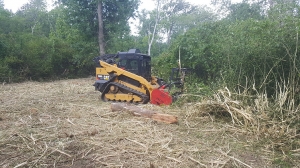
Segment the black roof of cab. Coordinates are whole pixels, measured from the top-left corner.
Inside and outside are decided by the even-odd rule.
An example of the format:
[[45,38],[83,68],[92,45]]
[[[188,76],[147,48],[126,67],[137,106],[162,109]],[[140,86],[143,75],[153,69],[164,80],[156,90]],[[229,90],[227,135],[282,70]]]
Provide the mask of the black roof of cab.
[[129,51],[127,52],[119,52],[116,54],[103,54],[105,55],[95,57],[93,60],[95,62],[96,66],[100,66],[99,60],[102,60],[109,63],[112,60],[114,60],[118,58],[123,59],[140,59],[142,56],[142,59],[146,59],[151,60],[151,57],[148,55],[141,53],[139,49],[129,49]]
[[139,59],[141,57],[148,59],[151,59],[151,57],[145,54],[142,54],[139,49],[131,49],[127,52],[118,52],[116,56],[116,58],[125,59]]

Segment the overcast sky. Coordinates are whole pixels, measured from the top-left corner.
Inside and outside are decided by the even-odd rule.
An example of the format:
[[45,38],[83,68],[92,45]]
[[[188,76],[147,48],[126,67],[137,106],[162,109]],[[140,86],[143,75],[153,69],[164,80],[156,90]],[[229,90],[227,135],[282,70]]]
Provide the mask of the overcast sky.
[[[29,2],[29,0],[4,0],[4,4],[6,9],[9,9],[13,11],[14,12],[16,12],[20,7]],[[151,10],[152,9],[154,9],[154,1],[152,0],[141,0],[142,3],[140,7],[143,9],[143,8]],[[189,2],[194,5],[208,5],[210,4],[210,0],[184,0],[188,2]],[[50,10],[52,5],[54,0],[47,0],[47,1],[49,8]],[[231,0],[234,2],[239,2],[242,0]]]

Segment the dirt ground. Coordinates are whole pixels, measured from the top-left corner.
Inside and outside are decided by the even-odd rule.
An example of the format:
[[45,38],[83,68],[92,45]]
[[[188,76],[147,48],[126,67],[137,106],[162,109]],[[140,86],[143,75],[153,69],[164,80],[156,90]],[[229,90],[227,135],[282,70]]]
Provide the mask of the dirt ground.
[[14,84],[4,84],[0,86],[0,166],[4,168],[9,167],[110,167],[228,167],[276,167],[272,164],[273,156],[272,151],[267,151],[260,149],[257,143],[255,148],[256,137],[244,129],[233,126],[230,120],[222,120],[210,115],[203,115],[198,109],[188,105],[179,107],[175,105],[169,106],[139,105],[140,107],[178,116],[179,124],[167,124],[158,122],[145,118],[133,116],[126,112],[111,112],[109,102],[104,103],[99,100],[100,93],[94,90],[93,86],[94,78],[83,78],[41,83],[37,82],[29,82]]

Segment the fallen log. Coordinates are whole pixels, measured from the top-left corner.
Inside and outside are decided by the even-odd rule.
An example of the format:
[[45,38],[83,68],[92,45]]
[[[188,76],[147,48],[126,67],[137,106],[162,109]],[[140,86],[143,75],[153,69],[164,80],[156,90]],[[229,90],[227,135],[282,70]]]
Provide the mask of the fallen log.
[[178,122],[177,117],[172,115],[159,113],[151,110],[143,109],[133,105],[122,103],[111,103],[111,110],[112,112],[119,111],[127,111],[136,116],[139,116],[153,119],[153,120],[170,124],[176,123]]

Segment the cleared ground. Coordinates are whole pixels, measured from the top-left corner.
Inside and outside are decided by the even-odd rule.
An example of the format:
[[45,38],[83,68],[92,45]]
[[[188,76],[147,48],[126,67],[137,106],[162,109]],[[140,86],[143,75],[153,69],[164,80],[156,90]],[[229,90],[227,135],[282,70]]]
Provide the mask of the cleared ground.
[[28,82],[16,84],[6,84],[0,86],[0,167],[153,167],[272,167],[273,153],[260,146],[256,141],[256,137],[245,129],[232,126],[230,116],[217,117],[213,115],[207,115],[195,106],[191,104],[179,107],[175,105],[167,107],[154,106],[149,104],[140,107],[178,116],[179,124],[168,124],[156,122],[146,118],[137,117],[125,112],[110,112],[110,103],[104,103],[99,100],[100,93],[94,90],[93,86],[94,78],[83,78],[85,79],[64,80],[44,83],[34,82]]

